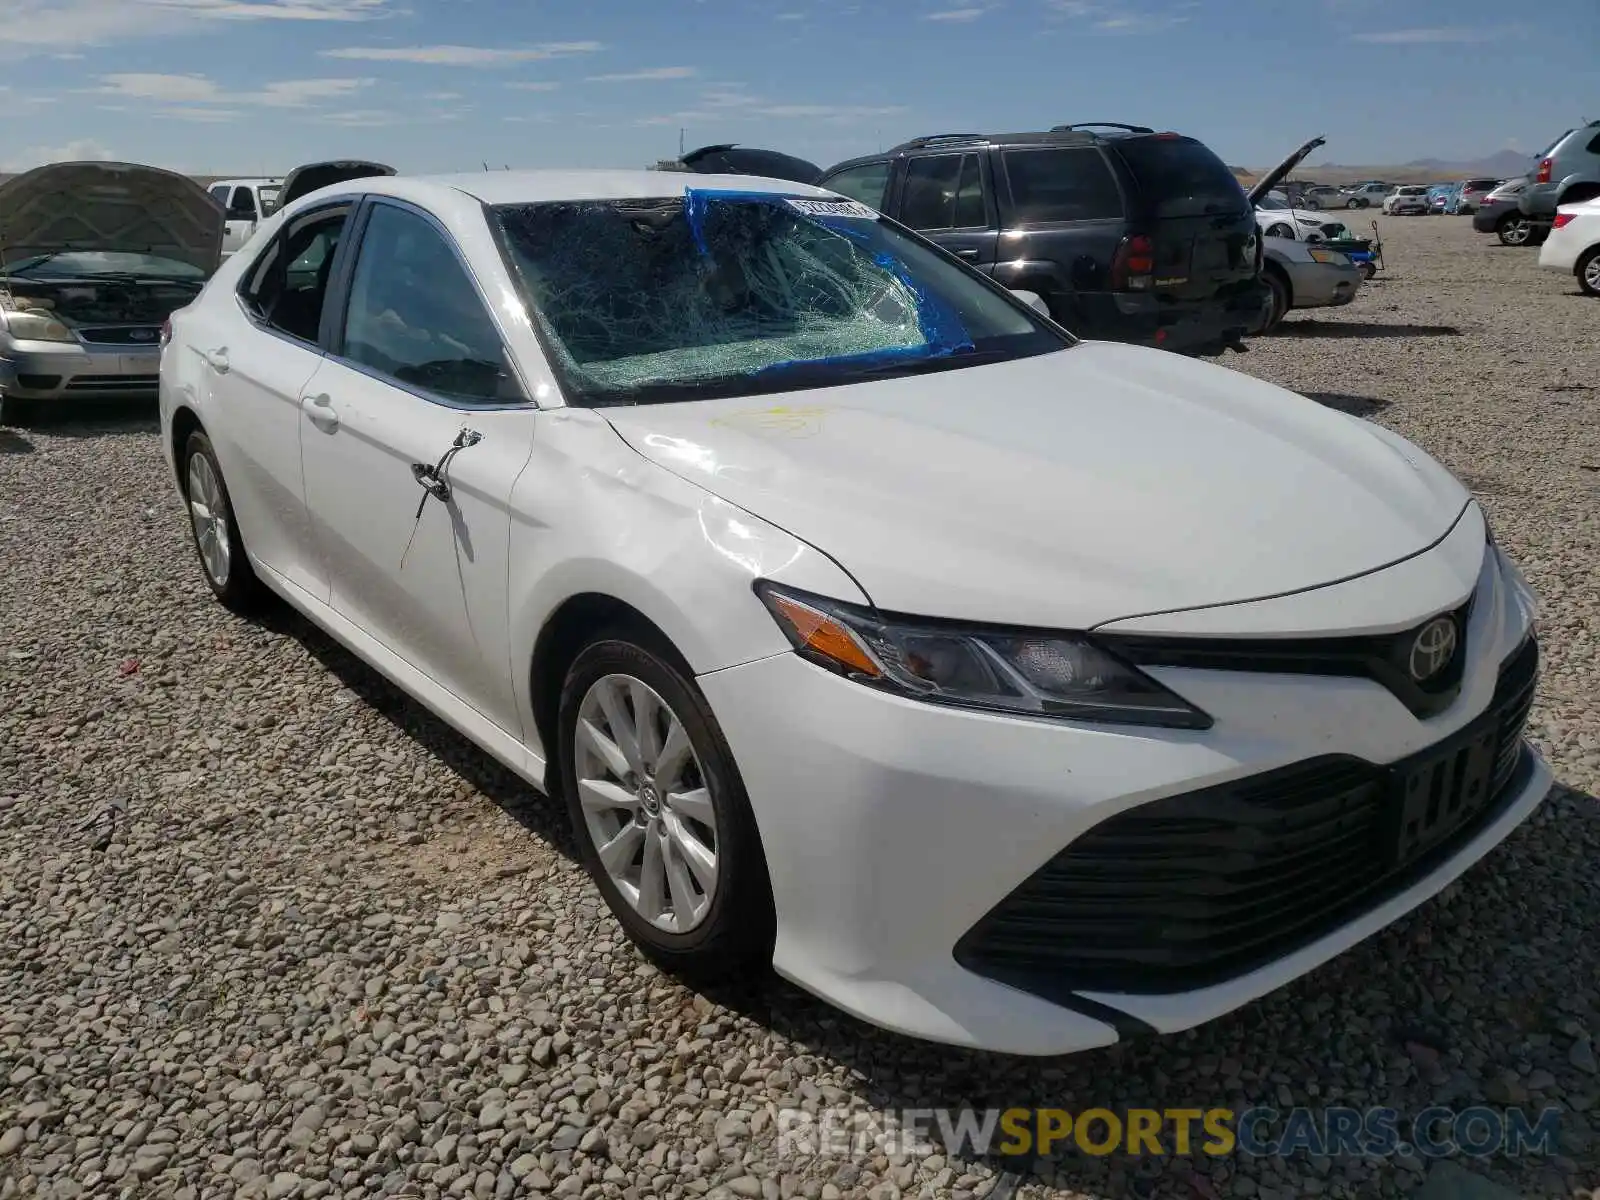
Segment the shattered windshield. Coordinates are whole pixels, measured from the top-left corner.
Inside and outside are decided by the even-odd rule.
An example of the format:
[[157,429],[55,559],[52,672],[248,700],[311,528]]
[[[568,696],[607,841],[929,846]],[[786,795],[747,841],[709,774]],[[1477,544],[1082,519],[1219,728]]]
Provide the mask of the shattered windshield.
[[593,404],[699,399],[839,385],[868,378],[952,368],[1064,349],[1073,342],[1011,297],[974,278],[966,268],[896,230],[857,202],[690,189],[685,196],[667,199],[563,202],[500,206],[493,215],[514,270],[571,402]]

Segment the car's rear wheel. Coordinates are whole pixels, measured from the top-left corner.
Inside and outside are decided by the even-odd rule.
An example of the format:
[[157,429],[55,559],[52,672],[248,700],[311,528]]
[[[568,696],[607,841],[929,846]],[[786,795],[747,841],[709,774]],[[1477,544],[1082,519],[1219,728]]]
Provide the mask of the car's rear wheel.
[[1360,201],[1355,198],[1351,198],[1347,202],[1345,207],[1352,210],[1360,207]]
[[673,654],[650,638],[623,629],[595,640],[577,656],[566,676],[559,709],[559,749],[564,797],[585,866],[617,920],[648,957],[667,970],[702,980],[762,975],[770,967],[775,924],[773,900],[764,854],[748,798],[728,745],[703,695]]
[[218,599],[231,610],[243,613],[256,607],[264,591],[250,564],[216,455],[208,437],[198,430],[191,434],[185,447],[182,477],[195,548],[206,582]]
[[1593,297],[1600,297],[1600,245],[1588,250],[1577,262],[1575,272],[1580,289],[1586,294]]
[[1269,288],[1270,296],[1269,314],[1261,332],[1265,333],[1273,331],[1280,325],[1292,305],[1287,281],[1281,277],[1276,269],[1263,271],[1263,278]]
[[1497,236],[1503,245],[1519,247],[1528,244],[1533,235],[1532,221],[1519,213],[1507,213],[1500,220],[1496,229]]

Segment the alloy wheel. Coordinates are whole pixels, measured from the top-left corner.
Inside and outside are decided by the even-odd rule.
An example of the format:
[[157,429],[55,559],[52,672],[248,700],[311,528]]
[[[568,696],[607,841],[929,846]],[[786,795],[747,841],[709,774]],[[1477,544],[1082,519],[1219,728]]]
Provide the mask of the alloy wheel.
[[212,583],[219,588],[227,586],[231,564],[231,542],[221,484],[207,454],[195,453],[190,456],[188,471],[188,499],[194,533],[203,567]]
[[1524,245],[1530,238],[1532,231],[1531,222],[1524,218],[1512,218],[1503,224],[1501,233],[1502,239],[1507,245],[1518,246]]
[[576,785],[585,825],[602,867],[627,903],[655,927],[675,935],[689,932],[704,922],[715,897],[719,874],[717,819],[707,779],[681,719],[659,693],[640,679],[624,674],[609,674],[592,684],[579,705],[573,742]]
[[1600,295],[1600,254],[1592,254],[1585,264],[1581,278],[1585,288],[1591,295]]

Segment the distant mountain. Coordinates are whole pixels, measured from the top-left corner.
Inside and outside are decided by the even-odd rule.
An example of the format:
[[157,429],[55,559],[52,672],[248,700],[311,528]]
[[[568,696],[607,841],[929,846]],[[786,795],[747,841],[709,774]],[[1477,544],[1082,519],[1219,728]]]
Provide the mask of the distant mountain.
[[[1451,160],[1436,158],[1422,158],[1387,168],[1388,174],[1402,174],[1407,172],[1455,176],[1492,176],[1498,178],[1516,177],[1527,173],[1535,166],[1533,156],[1522,152],[1505,149],[1475,160]],[[1346,172],[1372,172],[1375,168],[1335,163],[1321,163],[1301,171]]]

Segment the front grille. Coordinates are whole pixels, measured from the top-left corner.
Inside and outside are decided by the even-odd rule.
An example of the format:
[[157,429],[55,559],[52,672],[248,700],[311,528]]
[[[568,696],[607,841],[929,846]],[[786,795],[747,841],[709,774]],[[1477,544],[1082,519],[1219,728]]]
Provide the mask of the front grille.
[[154,391],[159,387],[159,374],[135,375],[80,375],[69,380],[64,390],[69,392]]
[[1420,682],[1410,673],[1408,659],[1417,636],[1437,618],[1397,634],[1323,638],[1196,638],[1179,636],[1103,634],[1099,637],[1107,649],[1138,665],[1251,672],[1363,677],[1381,684],[1418,717],[1430,717],[1448,708],[1458,695],[1466,656],[1467,631],[1476,594],[1453,611],[1440,615],[1450,618],[1455,628],[1454,650],[1448,662]]
[[1289,953],[1355,918],[1428,873],[1491,820],[1508,799],[1521,757],[1522,733],[1536,686],[1539,649],[1531,638],[1503,667],[1493,702],[1485,715],[1439,745],[1385,768],[1348,756],[1323,757],[1221,786],[1139,805],[1090,829],[1044,866],[969,931],[956,946],[957,961],[979,974],[1057,1000],[1079,990],[1148,993],[1181,992],[1229,979]]
[[119,327],[104,327],[84,328],[77,331],[83,341],[96,344],[145,346],[154,349],[158,348],[160,331],[159,326],[138,326],[132,327],[123,326]]

